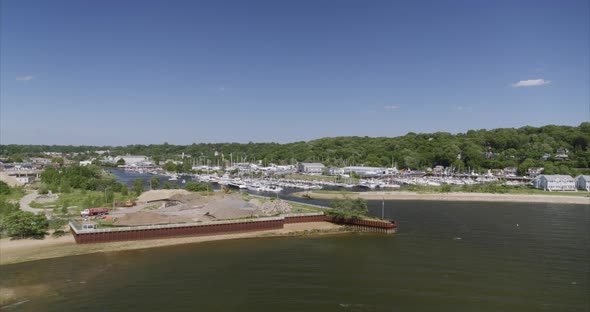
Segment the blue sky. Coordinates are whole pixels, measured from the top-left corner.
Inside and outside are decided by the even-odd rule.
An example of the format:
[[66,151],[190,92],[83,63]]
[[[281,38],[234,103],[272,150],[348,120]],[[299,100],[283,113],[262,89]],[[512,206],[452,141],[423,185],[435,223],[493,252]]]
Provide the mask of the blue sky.
[[553,124],[574,125],[590,120],[590,48],[589,1],[555,1],[349,1],[345,0],[283,1],[59,1],[2,0],[1,4],[0,79],[0,139],[2,144],[78,144],[110,145],[164,143],[185,144],[205,142],[289,142],[331,136],[396,136],[411,132],[462,132],[473,129]]

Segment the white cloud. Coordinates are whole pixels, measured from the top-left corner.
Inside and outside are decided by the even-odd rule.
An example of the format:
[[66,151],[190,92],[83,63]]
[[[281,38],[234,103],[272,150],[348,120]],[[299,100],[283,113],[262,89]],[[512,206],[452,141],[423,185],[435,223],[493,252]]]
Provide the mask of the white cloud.
[[529,87],[540,86],[545,85],[550,83],[550,81],[542,79],[533,79],[531,80],[522,80],[512,84],[511,86],[514,87]]
[[472,107],[470,106],[457,106],[453,107],[455,109],[453,110],[462,111],[471,111],[472,109]]
[[395,105],[387,105],[382,108],[385,110],[395,110],[399,108],[399,106]]
[[18,76],[16,77],[16,81],[29,81],[35,78],[35,76],[31,75],[28,75],[24,76]]

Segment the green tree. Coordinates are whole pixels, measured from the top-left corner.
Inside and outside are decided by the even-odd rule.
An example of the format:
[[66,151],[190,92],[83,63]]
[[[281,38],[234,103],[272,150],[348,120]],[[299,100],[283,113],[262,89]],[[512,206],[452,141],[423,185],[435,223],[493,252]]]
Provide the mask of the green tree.
[[168,181],[164,181],[162,188],[163,189],[169,189],[173,188],[171,183]]
[[38,214],[36,215],[32,213],[19,210],[10,214],[3,219],[3,227],[4,229],[10,237],[18,237],[22,238],[27,237],[43,237],[46,233],[48,226],[47,219],[44,214]]
[[160,180],[158,176],[152,176],[149,181],[150,185],[150,189],[156,189],[158,188],[160,184]]
[[68,200],[64,200],[61,208],[61,212],[62,214],[67,215],[68,213],[69,202]]
[[117,160],[116,165],[124,165],[126,164],[124,159],[122,158],[121,158]]
[[127,196],[128,194],[128,189],[127,185],[123,185],[123,187],[121,187],[120,192],[121,190],[121,195],[123,196]]
[[8,158],[8,160],[9,163],[22,163],[23,161],[23,160],[22,156],[18,155],[14,155]]
[[47,185],[52,184],[56,184],[60,182],[61,178],[61,176],[57,169],[53,167],[48,167],[41,175],[41,181]]
[[3,181],[0,181],[0,195],[9,195],[11,193],[11,189],[8,184]]
[[176,172],[177,168],[177,165],[175,163],[171,162],[166,162],[163,167],[163,169],[169,172]]
[[194,192],[206,191],[208,188],[207,184],[205,183],[193,182],[189,182],[185,184],[184,189],[189,191]]
[[64,179],[60,184],[60,186],[59,188],[61,193],[71,193],[72,189],[68,181]]
[[109,187],[105,189],[105,202],[108,203],[112,203],[114,200],[114,192],[112,188],[110,187]]
[[367,215],[368,211],[368,205],[366,200],[360,198],[354,199],[345,196],[341,198],[334,199],[329,203],[332,208],[327,214],[337,217],[351,219],[359,219]]
[[183,166],[177,166],[177,171],[181,172],[182,173],[188,173],[192,171],[192,164],[190,162],[186,161],[181,165]]
[[64,164],[64,159],[60,157],[55,157],[51,159],[51,160],[52,163],[56,163],[62,165]]
[[[7,201],[0,198],[0,218],[14,212],[19,211],[20,204],[16,203],[11,203]],[[0,231],[4,229],[0,228]],[[1,226],[2,222],[0,222]]]
[[140,178],[136,178],[134,182],[134,191],[136,196],[140,196],[144,189],[144,180]]

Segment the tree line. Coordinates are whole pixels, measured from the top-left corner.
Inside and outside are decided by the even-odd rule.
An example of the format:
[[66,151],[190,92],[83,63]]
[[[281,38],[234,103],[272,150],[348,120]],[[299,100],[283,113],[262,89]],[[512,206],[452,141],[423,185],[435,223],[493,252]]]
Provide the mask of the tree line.
[[[235,162],[244,161],[260,161],[265,165],[270,163],[281,164],[294,164],[298,162],[321,162],[328,166],[362,165],[369,166],[390,166],[395,163],[398,168],[420,169],[439,165],[447,167],[451,166],[460,170],[517,167],[521,173],[530,167],[546,167],[548,171],[557,173],[570,171],[574,168],[588,168],[590,163],[590,122],[585,122],[577,126],[564,126],[550,125],[539,127],[504,128],[488,130],[470,130],[464,133],[453,134],[446,132],[424,133],[410,133],[397,137],[339,137],[323,138],[306,142],[296,142],[284,144],[272,143],[208,143],[185,145],[162,144],[142,145],[110,146],[0,145],[0,155],[13,158],[24,155],[30,156],[46,152],[85,153],[76,156],[79,161],[97,156],[96,151],[108,150],[111,156],[128,154],[149,156],[157,162],[169,159],[181,159],[180,154],[191,155],[185,159],[182,168],[188,168],[194,163],[216,165],[225,163],[231,159]],[[567,151],[568,159],[564,161],[555,159],[558,150]]]

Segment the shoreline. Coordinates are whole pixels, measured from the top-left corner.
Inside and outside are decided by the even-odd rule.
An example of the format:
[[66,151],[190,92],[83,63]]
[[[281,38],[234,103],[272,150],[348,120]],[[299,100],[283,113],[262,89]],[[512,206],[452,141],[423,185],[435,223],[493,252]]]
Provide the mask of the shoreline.
[[590,204],[590,197],[584,196],[552,195],[530,194],[505,194],[483,193],[465,193],[461,192],[441,193],[422,193],[399,191],[372,191],[370,192],[352,192],[340,194],[338,193],[327,193],[299,192],[293,193],[293,195],[302,198],[308,195],[313,199],[329,199],[340,198],[343,194],[351,198],[360,198],[368,200],[407,200],[430,201],[467,201],[500,202],[546,203],[581,204]]
[[241,233],[183,237],[149,240],[128,241],[90,244],[76,244],[74,237],[70,234],[57,238],[48,236],[43,240],[27,239],[20,240],[0,239],[0,266],[33,261],[47,259],[105,252],[112,252],[143,249],[177,245],[198,243],[223,240],[272,237],[309,236],[349,233],[344,226],[334,224],[327,222],[308,222],[304,223],[285,224],[284,229],[247,232]]

